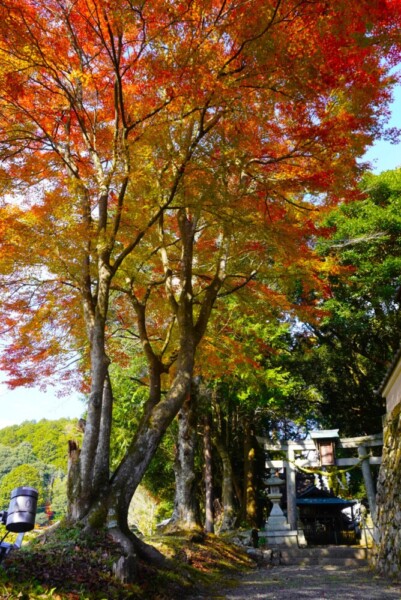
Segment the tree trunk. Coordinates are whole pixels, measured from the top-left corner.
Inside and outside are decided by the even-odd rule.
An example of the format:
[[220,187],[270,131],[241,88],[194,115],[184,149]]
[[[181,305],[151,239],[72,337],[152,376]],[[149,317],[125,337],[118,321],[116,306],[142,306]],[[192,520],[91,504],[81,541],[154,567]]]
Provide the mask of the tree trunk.
[[145,414],[139,424],[135,435],[123,459],[111,478],[106,492],[101,495],[100,499],[91,506],[86,519],[91,525],[95,525],[100,517],[106,523],[108,528],[117,534],[118,529],[133,540],[128,528],[127,519],[129,504],[157,448],[164,433],[189,395],[193,367],[194,353],[191,348],[186,348],[183,356],[179,357],[176,375],[166,397]]
[[257,527],[258,515],[255,477],[256,457],[256,451],[252,427],[248,421],[245,423],[244,449],[244,487],[243,494],[242,517],[251,527]]
[[113,393],[110,378],[107,372],[104,384],[99,435],[99,440],[96,454],[96,458],[93,471],[93,489],[98,490],[108,485],[110,474],[110,442],[112,423]]
[[[213,433],[213,442],[216,448],[222,464],[222,483],[221,500],[223,516],[219,529],[222,532],[227,531],[231,531],[234,527],[236,515],[235,495],[237,495],[238,503],[239,507],[241,504],[242,496],[237,482],[234,473],[232,460],[233,446],[231,442],[231,433],[237,430],[233,426],[234,416],[228,399],[224,402],[219,401],[218,394],[218,388],[215,388],[212,395],[212,405],[216,426]],[[231,453],[227,450],[230,446]],[[224,415],[223,406],[225,407],[225,413]]]
[[112,395],[108,379],[108,361],[105,349],[105,330],[107,307],[106,297],[110,288],[110,282],[104,274],[97,298],[98,306],[90,313],[90,305],[87,311],[93,321],[88,328],[91,332],[91,375],[92,383],[84,441],[81,452],[71,460],[69,488],[75,493],[69,494],[69,516],[75,521],[80,521],[90,527],[100,527],[105,525],[127,555],[132,555],[136,551],[153,559],[155,554],[129,530],[127,519],[130,502],[167,428],[185,403],[180,422],[179,462],[183,470],[177,492],[180,496],[176,508],[186,528],[198,525],[200,521],[197,511],[192,505],[195,495],[192,490],[195,484],[193,460],[186,457],[193,453],[195,432],[192,400],[190,396],[196,348],[204,335],[213,305],[223,281],[225,260],[223,254],[219,256],[215,277],[206,290],[204,298],[194,323],[192,279],[193,245],[196,232],[196,220],[180,209],[178,218],[182,239],[182,250],[180,273],[181,290],[178,299],[171,293],[170,297],[179,333],[177,356],[175,362],[175,375],[165,396],[161,395],[160,377],[163,372],[167,374],[172,363],[163,363],[162,356],[153,350],[146,328],[146,296],[142,302],[132,292],[131,297],[136,312],[139,335],[148,361],[150,386],[149,398],[134,436],[122,460],[114,473],[109,475],[109,454]]
[[82,448],[78,457],[74,458],[75,463],[74,468],[69,470],[69,488],[76,490],[76,494],[69,496],[68,517],[75,521],[84,519],[88,513],[94,499],[100,495],[102,485],[107,485],[109,477],[109,462],[111,419],[112,409],[112,395],[110,383],[108,377],[108,367],[109,361],[105,351],[104,318],[98,315],[95,319],[91,341],[91,391],[89,398],[84,438]]
[[205,531],[208,533],[214,533],[214,522],[213,499],[213,479],[212,456],[211,427],[211,417],[208,413],[204,418],[204,428],[203,439],[204,461],[205,499]]
[[222,439],[223,438],[215,437],[214,442],[222,463],[222,493],[223,519],[220,528],[220,532],[231,531],[234,527],[236,516],[236,511],[234,499],[235,495],[234,490],[234,483],[233,470],[230,456],[226,446]]
[[200,514],[197,496],[197,482],[195,472],[195,459],[197,444],[197,435],[196,428],[197,424],[196,405],[196,394],[192,393],[185,401],[178,415],[178,434],[176,454],[174,468],[176,485],[175,494],[174,509],[169,529],[180,530],[187,530],[198,529],[200,526]]

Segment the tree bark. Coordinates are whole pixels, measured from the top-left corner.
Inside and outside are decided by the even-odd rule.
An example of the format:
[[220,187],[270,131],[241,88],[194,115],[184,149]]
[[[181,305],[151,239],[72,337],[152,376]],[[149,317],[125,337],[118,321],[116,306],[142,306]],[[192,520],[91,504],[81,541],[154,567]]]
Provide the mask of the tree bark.
[[254,442],[253,430],[251,425],[247,419],[245,424],[244,447],[244,485],[243,494],[242,517],[251,527],[257,527],[258,515],[255,477],[256,457],[256,450]]
[[229,452],[222,438],[215,436],[214,442],[222,463],[222,495],[223,519],[220,528],[220,532],[231,531],[234,527],[236,516],[234,485],[233,469]]
[[110,474],[110,443],[112,423],[113,397],[112,387],[109,375],[107,373],[104,384],[101,413],[99,439],[93,473],[93,489],[98,490],[108,485]]
[[204,465],[205,496],[205,531],[208,533],[214,533],[214,521],[213,498],[213,475],[212,452],[211,429],[211,418],[210,414],[206,414],[203,420],[204,429],[203,434]]
[[193,393],[187,397],[178,415],[178,434],[175,463],[174,467],[176,487],[175,494],[174,509],[169,529],[180,530],[191,530],[200,528],[200,514],[197,490],[197,483],[195,471],[195,458],[197,446],[197,436],[196,393]]
[[89,397],[85,431],[82,448],[74,469],[71,474],[74,478],[69,485],[80,491],[71,500],[68,511],[70,516],[75,520],[85,519],[94,499],[101,495],[101,485],[106,485],[109,478],[109,453],[112,407],[112,394],[108,374],[109,360],[106,351],[105,332],[110,284],[110,273],[104,266],[98,270],[100,281],[96,309],[85,311],[87,315],[87,329],[90,336],[91,390]]

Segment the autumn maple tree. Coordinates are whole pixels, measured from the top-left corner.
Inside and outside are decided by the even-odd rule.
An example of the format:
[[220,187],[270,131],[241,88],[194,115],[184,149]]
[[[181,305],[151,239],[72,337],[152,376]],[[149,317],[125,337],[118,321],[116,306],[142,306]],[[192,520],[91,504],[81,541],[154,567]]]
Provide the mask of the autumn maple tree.
[[[87,420],[82,448],[70,454],[69,518],[92,525],[106,524],[129,553],[135,540],[127,525],[128,504],[164,432],[188,396],[198,347],[219,299],[250,284],[271,301],[301,279],[306,306],[310,280],[317,280],[321,265],[313,253],[314,217],[326,205],[351,195],[357,173],[356,160],[379,131],[390,95],[390,69],[398,59],[399,8],[396,1],[362,0],[358,3],[293,0],[206,0],[189,2],[113,0],[5,0],[0,6],[0,30],[1,288],[1,314],[7,348],[1,366],[9,372],[9,385],[27,385],[53,377],[57,380],[80,373],[83,386],[89,390]],[[148,397],[137,429],[117,469],[111,474],[109,465],[113,386],[109,371],[110,362],[128,360],[123,345],[139,343],[147,361]],[[68,368],[61,375],[60,363]]]

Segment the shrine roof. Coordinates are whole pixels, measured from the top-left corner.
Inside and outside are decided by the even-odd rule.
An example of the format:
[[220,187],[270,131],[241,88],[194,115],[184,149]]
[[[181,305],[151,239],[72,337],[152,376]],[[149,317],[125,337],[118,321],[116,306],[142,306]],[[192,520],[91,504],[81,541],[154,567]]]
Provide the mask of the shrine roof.
[[311,431],[309,436],[313,439],[328,439],[339,438],[339,431],[338,429],[335,429],[331,430],[321,430]]
[[355,500],[348,500],[336,497],[313,497],[309,498],[298,498],[296,501],[297,505],[340,505],[344,507],[344,508],[355,504],[358,502]]

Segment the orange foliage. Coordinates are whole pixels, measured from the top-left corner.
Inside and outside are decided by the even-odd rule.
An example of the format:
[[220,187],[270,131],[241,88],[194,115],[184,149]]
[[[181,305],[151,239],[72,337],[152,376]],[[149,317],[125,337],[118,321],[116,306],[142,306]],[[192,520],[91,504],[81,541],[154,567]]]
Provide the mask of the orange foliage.
[[[353,195],[358,174],[357,159],[380,129],[390,95],[390,69],[399,59],[400,5],[395,0],[325,1],[272,0],[175,2],[160,0],[139,4],[123,0],[3,0],[0,9],[0,148],[1,170],[0,253],[2,330],[8,347],[0,366],[9,372],[12,385],[30,384],[37,378],[66,378],[58,369],[59,363],[74,364],[87,374],[95,318],[107,329],[106,342],[110,355],[121,362],[127,357],[114,338],[121,329],[137,337],[138,307],[145,307],[146,327],[141,334],[163,359],[181,343],[175,320],[185,285],[190,286],[194,324],[203,316],[212,283],[218,278],[221,298],[237,290],[268,303],[272,311],[316,310],[309,293],[330,294],[320,281],[323,268],[312,252],[318,214],[329,204]],[[191,250],[183,249],[182,216],[193,229]],[[191,286],[184,278],[183,256],[192,258]],[[296,280],[302,279],[303,295],[296,304],[291,298]]]

